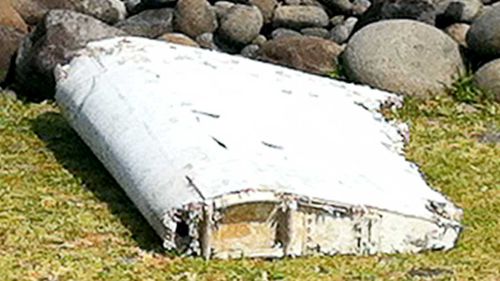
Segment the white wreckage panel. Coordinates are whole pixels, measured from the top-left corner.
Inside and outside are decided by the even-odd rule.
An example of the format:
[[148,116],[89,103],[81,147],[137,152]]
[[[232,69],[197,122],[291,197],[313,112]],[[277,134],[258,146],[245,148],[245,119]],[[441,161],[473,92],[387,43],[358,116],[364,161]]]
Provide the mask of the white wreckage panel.
[[386,121],[378,110],[383,103],[400,104],[402,99],[392,94],[230,55],[140,38],[126,37],[90,43],[70,64],[56,68],[57,86],[56,99],[65,117],[111,173],[163,240],[167,248],[210,258],[269,257],[316,255],[394,253],[453,248],[461,230],[460,221],[462,212],[443,196],[428,186],[415,165],[405,160],[403,153],[404,139],[401,125]]

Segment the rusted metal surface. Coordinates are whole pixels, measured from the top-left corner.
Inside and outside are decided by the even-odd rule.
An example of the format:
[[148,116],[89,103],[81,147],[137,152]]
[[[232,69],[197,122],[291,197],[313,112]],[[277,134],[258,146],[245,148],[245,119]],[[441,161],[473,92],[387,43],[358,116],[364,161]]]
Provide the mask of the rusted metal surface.
[[386,121],[378,111],[381,104],[400,105],[401,99],[396,95],[229,55],[144,39],[127,37],[92,43],[67,65],[57,68],[57,101],[65,117],[118,182],[163,240],[166,248],[210,258],[269,257],[316,255],[395,253],[453,248],[461,230],[461,210],[426,184],[415,165],[404,159],[403,148],[408,135],[404,125]]

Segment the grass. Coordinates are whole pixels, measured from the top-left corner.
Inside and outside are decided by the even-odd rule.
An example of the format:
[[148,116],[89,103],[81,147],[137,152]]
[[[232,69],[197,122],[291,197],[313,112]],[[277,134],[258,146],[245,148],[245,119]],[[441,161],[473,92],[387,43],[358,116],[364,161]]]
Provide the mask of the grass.
[[473,103],[488,102],[493,101],[495,97],[493,93],[486,92],[480,89],[475,85],[474,78],[474,73],[469,70],[464,73],[460,74],[451,85],[450,87],[447,87],[447,91],[456,101],[464,103]]
[[1,280],[291,280],[500,280],[500,241],[498,237],[500,206],[500,144],[495,142],[500,126],[500,104],[475,104],[465,106],[445,96],[425,101],[408,100],[402,110],[387,113],[393,117],[407,121],[411,126],[411,141],[407,148],[407,156],[418,164],[432,186],[448,195],[454,202],[464,209],[464,231],[456,248],[448,252],[429,252],[416,255],[380,255],[369,257],[316,257],[276,260],[261,260],[205,261],[198,258],[182,258],[161,249],[161,243],[152,230],[110,176],[64,120],[52,102],[38,104],[24,102],[6,95],[0,95],[0,273]]

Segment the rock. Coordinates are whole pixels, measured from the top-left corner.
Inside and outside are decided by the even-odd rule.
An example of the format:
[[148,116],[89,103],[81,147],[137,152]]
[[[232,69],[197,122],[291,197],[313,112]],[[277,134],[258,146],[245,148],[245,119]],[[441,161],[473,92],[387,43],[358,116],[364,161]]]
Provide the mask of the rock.
[[127,14],[125,4],[119,0],[80,0],[78,1],[74,1],[72,2],[75,7],[75,11],[92,16],[109,24],[113,24],[121,20],[125,19]]
[[201,48],[219,51],[220,50],[218,46],[215,43],[214,37],[213,33],[204,33],[196,37],[195,41],[199,44]]
[[143,5],[149,9],[154,9],[167,7],[171,6],[177,2],[177,0],[142,0],[142,4],[143,3],[145,4]]
[[473,22],[466,36],[467,44],[472,51],[481,56],[496,58],[500,57],[500,5],[494,7],[490,10],[482,15]]
[[250,4],[255,6],[260,10],[263,17],[264,21],[265,24],[269,23],[272,21],[274,12],[278,4],[277,0],[249,0]]
[[[300,5],[303,6],[309,6],[326,7],[317,0],[282,0],[278,2],[280,3],[284,3],[281,5],[296,6]],[[279,3],[278,5],[280,5]]]
[[438,20],[437,24],[440,24],[440,22],[449,23],[463,22],[468,23],[472,22],[480,13],[483,9],[483,5],[480,0],[439,0],[437,6],[439,12],[437,20]]
[[458,44],[443,32],[432,26],[417,21],[407,20],[385,20],[367,26],[355,33],[349,41],[342,57],[343,65],[347,75],[351,80],[382,89],[411,96],[425,97],[432,93],[439,92],[445,87],[450,86],[457,74],[465,69],[460,53]]
[[346,16],[342,15],[337,15],[333,17],[330,20],[330,25],[335,26],[341,24],[345,21]]
[[267,43],[267,38],[263,35],[258,35],[253,41],[252,39],[252,44],[258,45],[259,47],[263,45],[266,41]]
[[332,28],[329,33],[329,39],[337,43],[337,44],[341,44],[345,43],[348,39],[350,35],[350,33],[348,29],[345,25],[340,24]]
[[282,37],[268,41],[261,48],[259,52],[259,59],[269,62],[285,66],[312,73],[323,75],[327,74],[335,70],[337,66],[337,57],[342,52],[342,48],[335,43],[331,41],[315,37],[305,36],[293,36],[289,37]]
[[371,23],[387,19],[410,19],[420,21],[431,25],[435,24],[437,13],[437,8],[433,1],[434,0],[393,0],[389,1],[383,0],[374,0],[369,8],[359,19],[354,29],[356,31]]
[[245,57],[249,58],[254,59],[258,57],[258,53],[260,49],[260,46],[253,44],[249,44],[251,45],[248,45],[242,49],[240,54]]
[[47,10],[39,1],[33,0],[11,0],[12,5],[28,25],[36,25],[43,17]]
[[11,65],[12,59],[16,52],[18,48],[20,43],[24,37],[24,33],[21,32],[13,27],[9,26],[4,26],[0,25],[0,82],[5,79]]
[[495,97],[496,101],[500,102],[500,59],[496,59],[482,66],[474,75],[474,81],[478,87],[482,90],[487,92]]
[[261,12],[257,7],[237,4],[230,9],[220,22],[220,27],[217,33],[224,42],[241,47],[249,43],[258,36],[263,24],[263,18]]
[[126,17],[127,13],[125,5],[121,0],[79,0],[75,1],[61,0],[20,0],[20,3],[16,4],[16,7],[20,14],[27,17],[27,21],[31,24],[38,23],[47,11],[53,9],[65,9],[70,10],[84,14],[89,15],[107,23],[112,24],[124,19]]
[[315,27],[312,27],[308,28],[304,28],[300,30],[301,34],[305,35],[306,36],[313,36],[321,38],[326,39],[329,37],[329,32],[328,30],[324,28]]
[[357,23],[358,19],[354,17],[349,17],[341,24],[337,25],[333,27],[329,34],[329,39],[330,39],[339,44],[342,44],[346,42],[350,36],[354,29],[356,23]]
[[320,0],[321,3],[336,13],[345,14],[350,14],[353,7],[353,2],[352,4],[350,0]]
[[354,2],[353,0],[352,13],[352,14],[358,16],[364,14],[368,9],[371,5],[371,2],[368,0],[355,0]]
[[301,5],[301,0],[285,0],[282,2],[286,5],[294,6],[295,5]]
[[14,8],[11,4],[11,0],[0,0],[0,25],[12,27],[23,33],[29,32],[28,31],[28,27],[22,18],[19,14]]
[[467,47],[466,39],[466,35],[470,27],[470,25],[463,23],[455,23],[445,28],[444,31],[456,41],[460,45],[464,47]]
[[217,1],[213,6],[213,8],[216,14],[217,19],[220,20],[226,15],[230,8],[232,8],[235,4],[231,2],[225,1]]
[[175,29],[193,38],[204,33],[210,33],[215,31],[218,25],[215,13],[207,0],[179,0],[176,5],[175,20]]
[[174,10],[170,8],[164,8],[160,9],[147,10],[121,21],[114,26],[124,31],[131,35],[144,37],[151,38],[155,38],[163,34],[173,31],[173,24]]
[[198,43],[197,43],[187,36],[181,33],[166,33],[157,38],[157,39],[176,44],[194,47],[200,47]]
[[326,12],[322,8],[313,6],[281,6],[275,9],[273,20],[273,27],[283,27],[293,29],[300,29],[308,27],[323,27],[327,26],[329,22],[329,18]]
[[25,38],[19,50],[16,60],[16,73],[15,82],[17,87],[26,95],[33,98],[51,98],[54,93],[54,80],[53,71],[56,65],[68,63],[76,51],[84,46],[91,41],[107,38],[126,35],[126,33],[116,28],[109,26],[102,22],[89,16],[68,10],[51,10],[46,15],[43,20],[30,35]]
[[277,28],[271,32],[271,37],[274,39],[285,37],[287,37],[298,36],[298,37],[302,36],[302,34],[296,31],[290,29],[282,28]]
[[143,5],[141,0],[121,0],[125,5],[126,8],[129,13],[135,13],[139,12]]

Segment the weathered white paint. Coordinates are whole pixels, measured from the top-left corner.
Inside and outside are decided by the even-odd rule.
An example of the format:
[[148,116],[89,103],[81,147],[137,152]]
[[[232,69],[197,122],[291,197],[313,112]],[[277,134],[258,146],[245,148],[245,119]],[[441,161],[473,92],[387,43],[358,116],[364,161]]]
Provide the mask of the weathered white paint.
[[[126,37],[92,43],[67,65],[57,69],[57,101],[68,121],[112,174],[162,238],[167,248],[185,248],[186,252],[222,258],[241,256],[271,256],[350,253],[365,254],[380,252],[414,252],[427,249],[450,249],[460,233],[461,210],[427,185],[415,165],[405,160],[402,150],[404,141],[399,125],[386,121],[377,110],[384,102],[401,103],[401,98],[389,93],[225,54],[139,38]],[[249,220],[236,206],[254,203],[257,209],[261,202],[272,204],[274,210],[265,221]],[[273,233],[272,228],[277,235],[269,238],[269,243],[257,249],[243,243],[257,237],[257,232]],[[179,220],[189,226],[189,236],[176,234]],[[234,230],[242,236],[220,241]],[[228,250],[220,248],[229,243],[236,246]],[[235,218],[224,222],[224,215]]]

